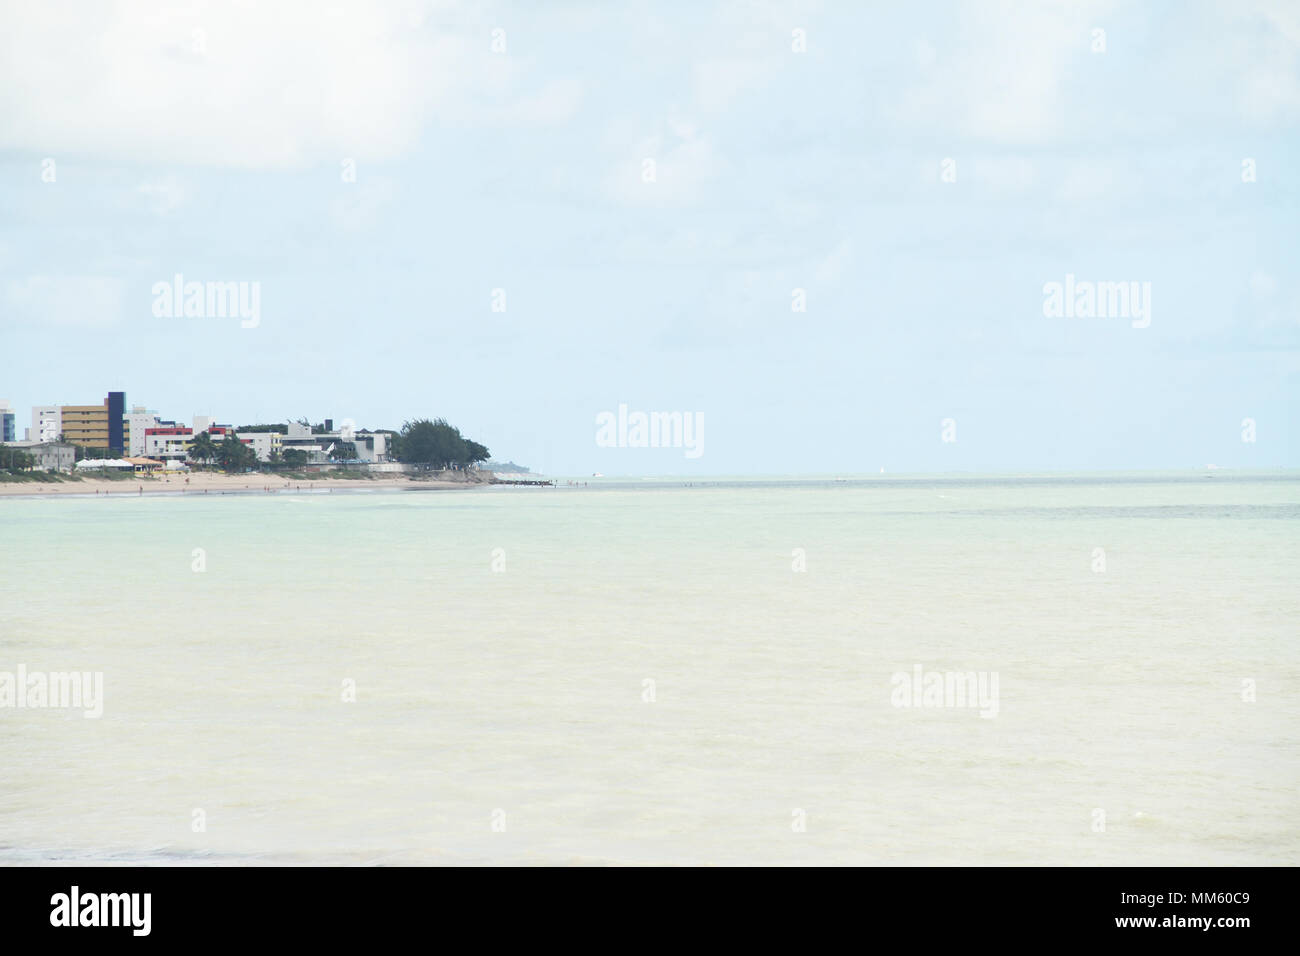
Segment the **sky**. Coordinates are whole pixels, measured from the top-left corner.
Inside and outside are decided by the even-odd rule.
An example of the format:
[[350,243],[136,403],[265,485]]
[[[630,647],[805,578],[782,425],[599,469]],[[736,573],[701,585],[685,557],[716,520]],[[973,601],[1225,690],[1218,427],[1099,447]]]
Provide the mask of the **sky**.
[[[0,2],[0,392],[27,427],[32,404],[96,404],[111,389],[171,420],[209,414],[228,424],[327,418],[373,428],[443,416],[505,459],[551,474],[697,475],[1274,467],[1300,466],[1300,136],[1300,4],[1283,0],[1166,3],[428,2]],[[158,285],[235,281],[258,293],[257,316],[160,314]],[[695,447],[609,447],[596,421],[625,411],[678,413],[695,425]],[[1069,283],[1137,283],[1147,315],[1048,315],[1046,287]]]

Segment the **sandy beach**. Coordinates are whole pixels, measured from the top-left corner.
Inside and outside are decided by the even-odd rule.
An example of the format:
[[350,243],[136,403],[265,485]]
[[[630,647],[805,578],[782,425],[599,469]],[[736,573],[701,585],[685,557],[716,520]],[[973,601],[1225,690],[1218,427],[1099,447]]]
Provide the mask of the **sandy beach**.
[[198,472],[185,475],[123,479],[84,478],[73,480],[45,482],[0,482],[0,496],[89,495],[119,496],[163,493],[174,494],[248,494],[314,490],[429,490],[473,487],[488,483],[484,481],[429,479],[412,479],[404,475],[379,478],[338,478],[319,476],[301,479],[262,474],[229,475],[217,473]]

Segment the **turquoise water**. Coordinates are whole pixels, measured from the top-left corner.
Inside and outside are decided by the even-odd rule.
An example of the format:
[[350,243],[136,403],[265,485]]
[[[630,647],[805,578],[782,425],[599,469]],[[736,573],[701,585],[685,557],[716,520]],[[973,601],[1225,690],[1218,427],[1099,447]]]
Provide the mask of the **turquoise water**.
[[[103,671],[104,715],[95,721],[72,709],[0,709],[0,862],[1295,864],[1300,858],[1298,811],[1300,482],[1288,474],[1233,476],[880,479],[593,481],[584,487],[232,496],[0,499],[0,670]],[[997,674],[997,716],[966,707],[895,707],[892,675],[922,671]]]

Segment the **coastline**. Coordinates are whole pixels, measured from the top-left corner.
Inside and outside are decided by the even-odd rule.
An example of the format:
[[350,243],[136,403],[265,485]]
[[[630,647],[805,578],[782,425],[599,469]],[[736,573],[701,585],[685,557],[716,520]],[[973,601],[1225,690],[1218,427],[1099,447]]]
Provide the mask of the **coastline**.
[[44,482],[0,482],[0,498],[13,497],[35,498],[67,495],[116,497],[166,494],[183,495],[301,493],[331,492],[340,489],[353,491],[372,490],[446,490],[487,486],[493,482],[478,480],[412,479],[404,476],[388,478],[340,478],[323,476],[300,479],[255,473],[240,475],[199,472],[185,476],[143,477],[128,479],[108,479],[84,477],[79,480]]

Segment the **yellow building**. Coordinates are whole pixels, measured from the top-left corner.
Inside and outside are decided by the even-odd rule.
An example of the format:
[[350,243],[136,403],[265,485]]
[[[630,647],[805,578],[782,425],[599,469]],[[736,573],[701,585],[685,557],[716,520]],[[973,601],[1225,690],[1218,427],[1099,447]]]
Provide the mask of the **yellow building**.
[[66,405],[61,407],[61,431],[64,440],[81,446],[107,449],[109,445],[109,426],[108,407],[107,403],[96,406]]
[[60,407],[60,426],[63,440],[85,447],[112,450],[122,454],[126,447],[124,440],[125,423],[123,414],[124,392],[110,392],[101,405],[65,405]]

